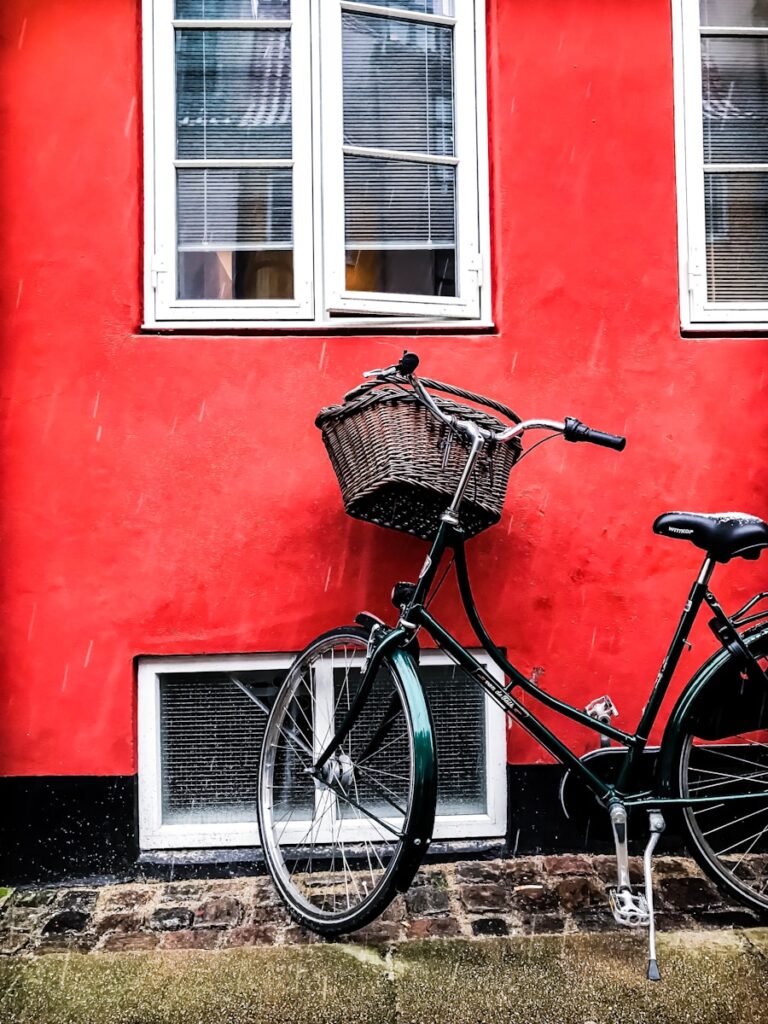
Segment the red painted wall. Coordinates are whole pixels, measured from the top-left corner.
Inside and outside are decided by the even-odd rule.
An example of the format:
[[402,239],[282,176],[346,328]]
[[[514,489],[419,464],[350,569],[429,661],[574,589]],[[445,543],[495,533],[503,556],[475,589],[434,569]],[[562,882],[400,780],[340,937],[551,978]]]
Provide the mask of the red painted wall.
[[[419,350],[427,373],[499,397],[526,415],[574,416],[631,438],[625,454],[552,443],[515,472],[503,523],[473,544],[474,574],[488,623],[524,668],[545,665],[544,685],[579,704],[608,690],[621,709],[623,726],[634,724],[699,556],[688,546],[652,537],[650,523],[668,508],[741,509],[767,515],[766,347],[761,340],[683,340],[678,327],[671,39],[669,0],[488,0],[495,336],[399,338],[141,336],[140,332],[140,63],[138,0],[42,0],[8,0],[3,4],[0,300],[2,304],[2,687],[0,769],[5,774],[131,773],[136,768],[133,660],[136,655],[293,649],[364,607],[386,614],[392,581],[412,577],[424,554],[422,543],[347,519],[312,418],[358,380],[361,370],[387,362],[407,344]],[[722,597],[731,604],[767,581],[764,566],[741,562],[720,572]],[[515,732],[509,747],[513,761],[539,758],[527,738]],[[710,646],[702,632],[684,667],[691,668]],[[466,639],[449,593],[439,603]],[[580,751],[588,748],[588,734],[574,726],[567,731]]]

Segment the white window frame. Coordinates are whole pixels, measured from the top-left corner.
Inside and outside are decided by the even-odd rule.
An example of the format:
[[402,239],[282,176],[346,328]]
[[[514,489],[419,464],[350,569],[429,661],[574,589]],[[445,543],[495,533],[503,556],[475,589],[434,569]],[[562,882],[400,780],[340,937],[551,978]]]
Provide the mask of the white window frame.
[[[490,281],[489,181],[486,78],[485,0],[456,0],[456,18],[412,14],[352,0],[293,0],[290,22],[237,21],[242,28],[292,28],[293,155],[287,163],[293,167],[294,299],[279,301],[252,300],[218,301],[176,299],[176,166],[184,161],[175,161],[175,102],[174,25],[172,0],[142,0],[144,65],[144,330],[221,329],[328,331],[337,328],[441,327],[445,329],[493,326]],[[344,287],[343,103],[342,99],[341,10],[394,15],[419,22],[456,25],[454,58],[457,185],[457,298],[349,292]]]
[[[723,33],[723,27],[701,28],[699,4],[693,0],[672,0],[675,102],[675,126],[681,326],[683,330],[718,331],[766,331],[768,327],[768,302],[710,302],[707,296],[705,202],[704,169],[734,169],[729,165],[707,165],[704,160],[701,55],[701,34],[716,35]],[[754,36],[759,30],[746,30],[738,34]],[[734,29],[724,29],[733,35]]]
[[[164,823],[162,819],[162,779],[160,713],[160,676],[175,673],[263,670],[285,671],[294,659],[292,654],[258,654],[243,655],[152,657],[140,658],[138,665],[138,785],[139,841],[141,850],[248,847],[261,845],[256,821],[217,823]],[[437,815],[433,836],[435,840],[491,838],[505,835],[507,807],[506,774],[506,715],[486,694],[485,701],[487,812],[483,814]],[[421,652],[421,663],[425,665],[454,665],[442,651],[427,650]],[[504,682],[503,674],[484,651],[473,651],[474,655],[499,682]]]

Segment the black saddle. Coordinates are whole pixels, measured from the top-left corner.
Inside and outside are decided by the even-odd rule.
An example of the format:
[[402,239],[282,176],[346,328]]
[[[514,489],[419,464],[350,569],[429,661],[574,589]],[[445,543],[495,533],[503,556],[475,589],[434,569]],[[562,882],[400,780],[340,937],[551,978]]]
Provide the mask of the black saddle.
[[726,562],[735,557],[757,559],[764,548],[768,547],[768,524],[760,518],[742,513],[707,514],[688,512],[668,512],[658,517],[653,524],[654,532],[663,536],[688,540],[711,555],[716,561]]

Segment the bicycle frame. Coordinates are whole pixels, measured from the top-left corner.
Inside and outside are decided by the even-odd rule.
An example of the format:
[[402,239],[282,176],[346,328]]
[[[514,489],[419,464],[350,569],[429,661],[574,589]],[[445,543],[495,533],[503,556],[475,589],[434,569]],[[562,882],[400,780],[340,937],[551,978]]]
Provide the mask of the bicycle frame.
[[[584,711],[546,692],[513,665],[485,629],[474,601],[466,559],[465,542],[460,529],[450,517],[445,518],[436,535],[409,600],[403,607],[398,625],[378,639],[374,634],[361,684],[349,710],[335,735],[316,764],[319,769],[348,735],[365,701],[380,663],[387,651],[407,644],[419,628],[423,628],[441,649],[481,687],[491,699],[507,713],[559,762],[576,773],[600,802],[606,806],[618,799],[627,807],[658,807],[709,802],[707,797],[676,799],[652,791],[634,789],[642,756],[697,614],[705,601],[714,610],[719,629],[715,631],[725,649],[738,644],[757,671],[763,673],[749,654],[740,636],[707,587],[716,563],[707,555],[691,589],[676,629],[635,732],[628,733],[593,718]],[[607,784],[549,728],[513,694],[517,688],[543,705],[599,734],[617,741],[626,747],[623,766],[615,785]],[[482,647],[511,681],[504,686],[444,627],[426,610],[425,603],[447,550],[452,550],[461,600],[470,625]],[[719,801],[746,798],[738,794],[718,797]]]

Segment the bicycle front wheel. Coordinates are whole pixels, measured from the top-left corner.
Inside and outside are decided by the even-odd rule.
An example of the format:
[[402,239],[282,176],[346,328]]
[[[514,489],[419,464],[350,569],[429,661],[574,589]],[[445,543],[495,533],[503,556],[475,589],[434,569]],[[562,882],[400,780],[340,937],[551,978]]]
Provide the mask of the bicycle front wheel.
[[[716,674],[691,705],[683,723],[675,778],[676,796],[708,801],[684,807],[682,814],[683,827],[688,834],[689,848],[705,872],[719,885],[747,904],[763,912],[768,911],[768,685],[748,678],[732,661]],[[768,632],[749,640],[751,650],[764,670],[768,664]]]
[[410,884],[431,834],[435,802],[435,760],[431,723],[423,692],[415,676],[407,679],[396,655],[384,659],[351,732],[320,771],[314,765],[342,722],[361,685],[369,635],[359,627],[343,627],[316,638],[294,662],[277,695],[268,720],[261,757],[258,796],[259,825],[266,863],[275,885],[294,920],[326,936],[338,935],[362,927],[383,911],[399,890]]

